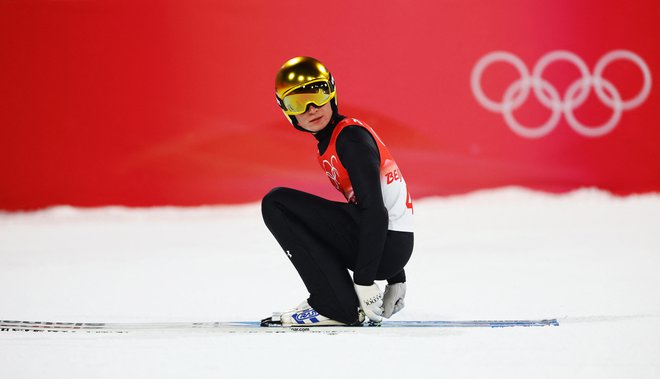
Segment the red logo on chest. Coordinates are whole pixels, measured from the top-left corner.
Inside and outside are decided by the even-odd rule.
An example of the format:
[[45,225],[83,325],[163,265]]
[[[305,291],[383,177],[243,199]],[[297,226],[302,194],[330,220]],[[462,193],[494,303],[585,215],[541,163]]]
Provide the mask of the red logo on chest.
[[337,162],[337,158],[332,154],[330,161],[326,160],[323,160],[322,165],[326,173],[330,180],[338,190],[340,190],[339,177],[339,172],[335,166]]

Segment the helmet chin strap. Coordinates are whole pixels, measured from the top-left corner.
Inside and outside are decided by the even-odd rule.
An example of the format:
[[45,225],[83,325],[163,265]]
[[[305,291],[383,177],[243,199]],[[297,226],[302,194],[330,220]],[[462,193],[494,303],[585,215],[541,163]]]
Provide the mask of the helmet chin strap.
[[[289,115],[289,120],[290,118],[291,123],[297,130],[313,134],[315,134],[318,132],[313,132],[304,128],[299,125],[297,120],[295,116]],[[330,101],[332,110],[332,115],[328,125],[332,123],[339,114],[337,105],[335,101],[336,99],[334,98]]]

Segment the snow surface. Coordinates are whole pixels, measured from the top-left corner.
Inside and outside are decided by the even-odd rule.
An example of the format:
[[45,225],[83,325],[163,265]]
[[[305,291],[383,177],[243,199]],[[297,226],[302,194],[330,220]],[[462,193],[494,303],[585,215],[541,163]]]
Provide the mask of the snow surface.
[[[596,190],[582,190],[561,196],[508,188],[446,198],[423,199],[415,202],[416,248],[407,269],[408,283],[407,307],[394,318],[401,320],[433,320],[560,318],[560,327],[496,329],[454,329],[330,335],[304,334],[232,334],[194,331],[112,335],[0,332],[0,378],[219,378],[230,377],[279,378],[301,377],[424,378],[660,378],[660,194],[619,198]],[[292,266],[263,224],[258,204],[222,207],[129,209],[122,208],[76,209],[64,206],[32,213],[0,213],[0,319],[99,322],[255,320],[295,305],[306,297],[306,291]]]

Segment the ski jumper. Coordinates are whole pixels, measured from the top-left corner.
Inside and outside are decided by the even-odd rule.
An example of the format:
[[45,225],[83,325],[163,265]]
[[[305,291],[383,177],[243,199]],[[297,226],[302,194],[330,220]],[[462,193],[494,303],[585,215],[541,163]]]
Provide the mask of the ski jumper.
[[[344,194],[349,203],[331,201],[300,191],[287,188],[274,188],[262,200],[262,212],[265,223],[297,270],[309,292],[309,304],[322,315],[346,323],[352,323],[357,319],[359,303],[352,283],[370,285],[375,280],[387,280],[391,283],[406,281],[404,267],[412,253],[414,238],[412,230],[412,204],[405,181],[392,156],[373,130],[358,120],[339,116],[315,136],[318,141],[319,162],[333,185]],[[348,271],[353,271],[353,279]]]

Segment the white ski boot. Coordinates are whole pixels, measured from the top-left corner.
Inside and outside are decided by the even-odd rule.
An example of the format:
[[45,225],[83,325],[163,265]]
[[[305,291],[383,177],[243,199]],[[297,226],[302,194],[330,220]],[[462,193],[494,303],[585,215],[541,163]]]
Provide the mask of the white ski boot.
[[360,309],[358,320],[353,324],[348,324],[328,318],[320,314],[310,306],[306,300],[295,308],[291,310],[283,312],[274,312],[272,317],[261,320],[261,326],[283,326],[287,327],[296,326],[361,326],[366,318]]

